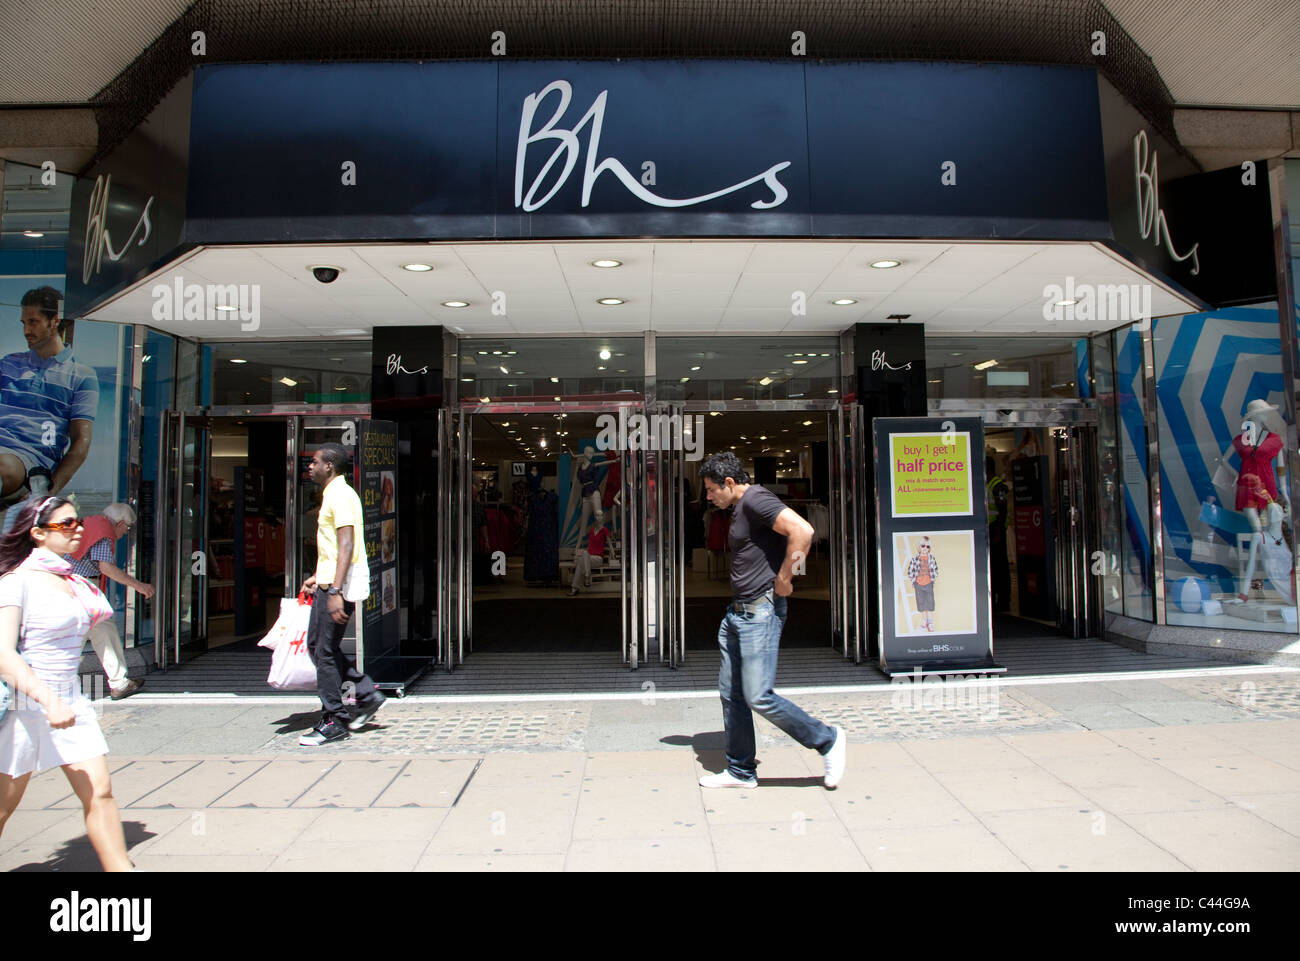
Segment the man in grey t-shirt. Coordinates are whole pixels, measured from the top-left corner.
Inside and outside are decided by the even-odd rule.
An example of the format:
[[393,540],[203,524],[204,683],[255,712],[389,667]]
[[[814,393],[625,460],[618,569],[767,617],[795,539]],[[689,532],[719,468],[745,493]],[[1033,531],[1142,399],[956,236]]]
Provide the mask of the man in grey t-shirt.
[[764,487],[751,483],[736,454],[725,452],[709,456],[699,470],[709,500],[715,507],[734,511],[728,538],[732,554],[731,583],[733,598],[718,632],[721,660],[719,683],[726,733],[727,770],[700,778],[700,784],[707,788],[756,787],[756,746],[752,711],[757,711],[804,746],[822,754],[825,767],[824,786],[836,788],[846,767],[847,740],[844,732],[810,716],[773,690],[781,634],[787,614],[787,597],[793,593],[792,577],[796,564],[808,555],[813,533],[811,525]]

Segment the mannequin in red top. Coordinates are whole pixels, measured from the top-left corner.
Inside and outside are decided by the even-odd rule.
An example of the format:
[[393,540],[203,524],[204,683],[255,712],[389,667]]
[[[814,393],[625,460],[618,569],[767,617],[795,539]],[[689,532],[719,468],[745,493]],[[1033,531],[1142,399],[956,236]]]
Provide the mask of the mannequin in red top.
[[[1244,514],[1253,531],[1245,568],[1245,575],[1237,598],[1246,601],[1255,575],[1258,553],[1265,527],[1280,529],[1282,518],[1290,514],[1290,499],[1285,475],[1286,459],[1284,444],[1286,426],[1277,407],[1257,398],[1249,402],[1244,417],[1242,433],[1234,439],[1233,445],[1242,462],[1236,489],[1236,509]],[[1261,512],[1266,516],[1267,524],[1261,518]],[[1279,484],[1278,472],[1284,476]]]
[[606,525],[592,528],[585,547],[577,549],[574,554],[575,566],[569,596],[576,596],[582,586],[590,586],[590,577],[593,568],[599,568],[605,565],[605,552],[610,530]]

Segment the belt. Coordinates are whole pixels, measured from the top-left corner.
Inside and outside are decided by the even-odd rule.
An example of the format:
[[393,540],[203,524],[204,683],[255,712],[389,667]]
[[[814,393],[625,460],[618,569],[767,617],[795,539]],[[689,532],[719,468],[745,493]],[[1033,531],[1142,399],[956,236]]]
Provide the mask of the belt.
[[774,598],[773,591],[770,590],[755,598],[745,601],[733,600],[729,606],[730,610],[736,613],[757,613],[765,603],[774,605]]

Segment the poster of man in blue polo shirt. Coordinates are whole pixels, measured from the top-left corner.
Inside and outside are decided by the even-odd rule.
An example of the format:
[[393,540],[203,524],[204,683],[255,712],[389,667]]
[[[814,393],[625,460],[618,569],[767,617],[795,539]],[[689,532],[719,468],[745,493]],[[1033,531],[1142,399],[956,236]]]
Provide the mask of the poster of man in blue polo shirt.
[[60,316],[61,293],[51,286],[30,290],[21,298],[21,321],[29,349],[0,357],[0,510],[30,494],[35,488],[46,487],[53,494],[65,488],[85,460],[91,446],[93,423],[99,400],[99,383],[92,367],[77,362],[63,340],[64,322]]

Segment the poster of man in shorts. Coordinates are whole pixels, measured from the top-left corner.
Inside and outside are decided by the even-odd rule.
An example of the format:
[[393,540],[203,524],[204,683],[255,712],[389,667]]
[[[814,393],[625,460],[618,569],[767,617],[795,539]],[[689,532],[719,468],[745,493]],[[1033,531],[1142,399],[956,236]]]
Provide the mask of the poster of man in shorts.
[[64,343],[65,323],[61,316],[61,293],[49,286],[28,290],[21,299],[21,321],[28,350],[13,352],[0,359],[0,508],[5,508],[33,493],[56,493],[65,488],[86,459],[91,446],[93,423],[99,402],[99,385],[93,367],[77,362],[69,345]]

